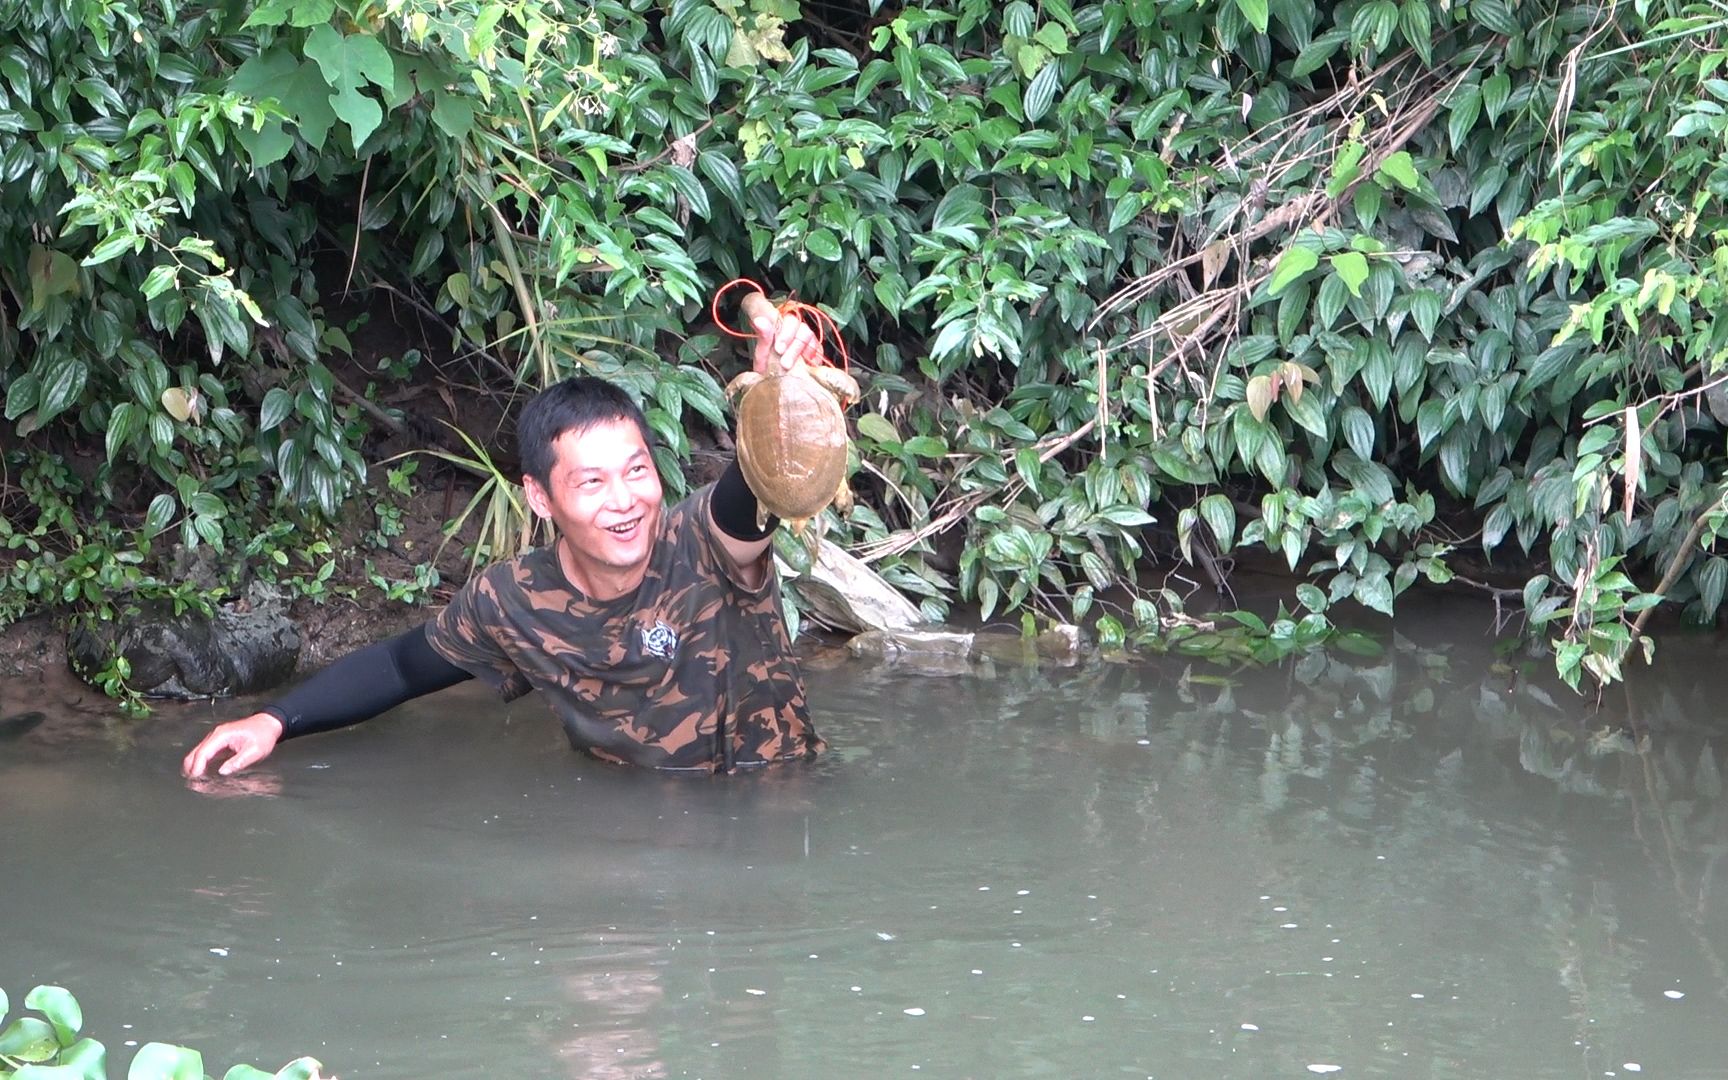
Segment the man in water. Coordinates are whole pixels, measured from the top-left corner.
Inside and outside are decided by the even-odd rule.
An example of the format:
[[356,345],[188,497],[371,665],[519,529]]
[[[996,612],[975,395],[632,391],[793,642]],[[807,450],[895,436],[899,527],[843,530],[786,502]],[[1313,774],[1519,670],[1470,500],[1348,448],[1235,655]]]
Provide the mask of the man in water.
[[[642,413],[622,390],[598,378],[575,377],[544,390],[527,404],[517,426],[525,493],[533,513],[556,526],[553,545],[489,567],[469,581],[438,616],[419,627],[341,658],[253,715],[217,726],[183,758],[183,773],[200,778],[216,762],[219,775],[231,775],[264,760],[282,739],[355,724],[422,695],[477,676],[510,700],[537,688],[547,696],[574,747],[603,760],[670,770],[721,772],[811,757],[825,746],[811,725],[781,606],[769,541],[778,519],[759,525],[757,502],[734,461],[717,481],[667,510],[650,450],[650,433]],[[757,335],[753,368],[773,372],[821,355],[811,328],[759,302],[745,306]]]

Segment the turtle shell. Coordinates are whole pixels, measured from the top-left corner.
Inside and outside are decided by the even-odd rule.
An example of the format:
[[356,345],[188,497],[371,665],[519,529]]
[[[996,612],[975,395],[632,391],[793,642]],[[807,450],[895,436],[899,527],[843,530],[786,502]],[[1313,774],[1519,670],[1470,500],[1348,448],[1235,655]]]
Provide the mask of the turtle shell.
[[785,520],[794,521],[813,518],[833,501],[846,475],[848,439],[844,413],[834,393],[797,368],[787,374],[766,376],[746,390],[737,407],[737,456],[742,474],[764,509]]

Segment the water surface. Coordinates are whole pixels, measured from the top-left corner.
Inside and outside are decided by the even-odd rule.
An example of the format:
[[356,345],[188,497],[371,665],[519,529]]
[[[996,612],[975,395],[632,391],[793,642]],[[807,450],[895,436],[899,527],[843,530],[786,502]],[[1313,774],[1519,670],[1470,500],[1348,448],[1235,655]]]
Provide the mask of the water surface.
[[613,768],[574,755],[536,697],[502,707],[471,683],[344,732],[290,742],[248,781],[189,788],[176,774],[184,747],[232,707],[164,712],[144,726],[16,723],[0,743],[0,983],[17,1001],[36,982],[65,984],[82,999],[90,1029],[123,1063],[128,1039],[176,1041],[203,1050],[212,1074],[239,1060],[272,1067],[308,1052],[345,1080],[471,1076],[708,1077],[1721,1077],[1728,1055],[1728,918],[1718,897],[1728,836],[1714,735],[1728,667],[1710,645],[1666,649],[1667,666],[1599,707],[1495,666],[1475,627],[1453,647],[1403,641],[1382,660],[1311,659],[1218,682],[1179,663],[928,677],[854,663],[808,673],[819,727],[835,750],[817,764],[722,780],[668,778]]

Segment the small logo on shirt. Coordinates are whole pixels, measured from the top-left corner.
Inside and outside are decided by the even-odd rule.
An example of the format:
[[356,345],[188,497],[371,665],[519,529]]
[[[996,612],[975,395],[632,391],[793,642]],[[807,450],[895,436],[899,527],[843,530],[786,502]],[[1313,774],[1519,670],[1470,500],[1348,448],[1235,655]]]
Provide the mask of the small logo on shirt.
[[648,654],[670,661],[677,651],[678,637],[676,632],[662,621],[657,620],[653,626],[639,628],[640,637],[643,650]]

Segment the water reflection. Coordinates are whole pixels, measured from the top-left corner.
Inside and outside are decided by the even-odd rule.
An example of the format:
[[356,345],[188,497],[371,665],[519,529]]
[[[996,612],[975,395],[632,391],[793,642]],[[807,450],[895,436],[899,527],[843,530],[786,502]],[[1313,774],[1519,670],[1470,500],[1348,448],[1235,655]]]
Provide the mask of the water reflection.
[[270,1064],[310,1050],[345,1078],[496,1074],[598,1077],[1167,1076],[1263,1077],[1337,1064],[1346,1076],[1569,1076],[1640,1068],[1653,1076],[1716,1076],[1728,1040],[1713,1019],[1728,1000],[1728,923],[1715,896],[1726,834],[1715,714],[1727,665],[1688,657],[1595,707],[1475,647],[1399,641],[1380,661],[1313,656],[1274,671],[1098,664],[1057,672],[998,665],[989,674],[934,678],[851,664],[812,674],[811,695],[835,752],[812,766],[715,781],[645,776],[575,758],[534,699],[506,709],[462,688],[348,732],[290,743],[242,786],[213,792],[179,785],[174,763],[206,716],[170,717],[102,740],[66,739],[49,703],[23,702],[47,719],[0,726],[0,817],[8,823],[8,904],[0,907],[0,984],[17,994],[39,980],[77,988],[92,1019]]

